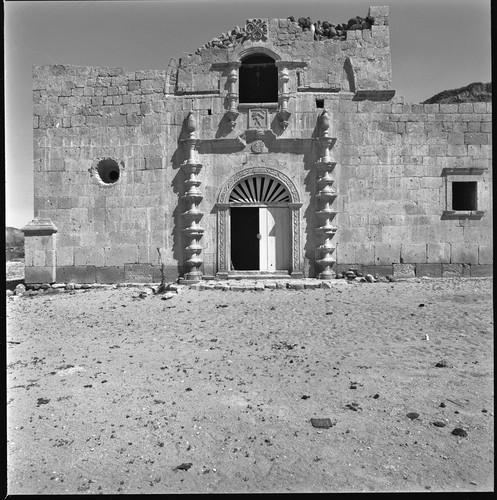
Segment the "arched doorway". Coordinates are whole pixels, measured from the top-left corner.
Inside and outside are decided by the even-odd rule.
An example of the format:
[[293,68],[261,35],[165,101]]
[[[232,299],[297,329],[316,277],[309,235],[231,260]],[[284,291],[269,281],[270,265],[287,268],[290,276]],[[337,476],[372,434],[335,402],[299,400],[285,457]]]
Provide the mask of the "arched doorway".
[[217,234],[217,277],[224,278],[244,272],[252,274],[263,273],[270,273],[290,275],[297,278],[302,276],[300,220],[300,196],[293,182],[284,174],[275,169],[263,166],[245,169],[235,174],[221,187],[216,208],[218,221]]
[[291,267],[290,211],[288,205],[290,198],[287,190],[278,180],[262,175],[258,175],[243,179],[235,185],[229,197],[230,207],[230,231],[231,235],[230,248],[231,259],[230,266],[232,271],[247,270],[268,272],[289,271]]

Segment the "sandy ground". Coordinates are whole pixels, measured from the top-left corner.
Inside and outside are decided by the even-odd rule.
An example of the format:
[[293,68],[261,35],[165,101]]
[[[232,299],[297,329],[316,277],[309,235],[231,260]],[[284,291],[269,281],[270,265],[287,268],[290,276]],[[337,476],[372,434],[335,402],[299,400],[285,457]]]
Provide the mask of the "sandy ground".
[[[137,289],[79,290],[51,295],[10,297],[7,301],[8,323],[8,494],[227,492],[474,491],[493,491],[493,345],[492,278],[468,279],[426,279],[416,282],[350,284],[340,280],[329,290],[188,291],[163,301],[158,294],[136,299]],[[332,428],[315,428],[310,418],[330,418]],[[465,430],[466,437],[451,434],[456,427]]]

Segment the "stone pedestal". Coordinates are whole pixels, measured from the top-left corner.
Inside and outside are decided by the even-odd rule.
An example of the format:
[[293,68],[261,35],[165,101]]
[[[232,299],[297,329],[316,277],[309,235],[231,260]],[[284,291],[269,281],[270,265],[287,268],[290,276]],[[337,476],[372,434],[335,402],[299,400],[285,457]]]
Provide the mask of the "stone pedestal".
[[22,228],[25,239],[25,283],[33,284],[38,283],[56,283],[56,234],[58,230],[54,223],[49,219],[44,219],[36,218]]

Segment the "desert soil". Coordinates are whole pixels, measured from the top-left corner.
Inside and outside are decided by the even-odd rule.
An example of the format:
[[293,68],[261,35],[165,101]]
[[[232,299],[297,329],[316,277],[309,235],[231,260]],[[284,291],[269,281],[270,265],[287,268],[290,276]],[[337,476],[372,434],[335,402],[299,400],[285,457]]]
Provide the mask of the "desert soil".
[[[188,290],[167,300],[152,294],[137,299],[137,288],[78,290],[56,294],[9,297],[7,301],[8,425],[8,494],[113,493],[431,491],[493,491],[493,345],[492,278],[469,278],[352,284],[338,279],[332,289],[255,291]],[[332,428],[313,427],[310,418],[330,418]],[[466,437],[451,434],[456,427],[465,430]]]

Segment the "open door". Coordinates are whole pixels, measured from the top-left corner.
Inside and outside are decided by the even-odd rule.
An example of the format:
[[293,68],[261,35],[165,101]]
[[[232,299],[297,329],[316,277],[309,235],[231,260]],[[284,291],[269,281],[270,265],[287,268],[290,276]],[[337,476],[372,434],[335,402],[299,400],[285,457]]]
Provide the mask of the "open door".
[[260,259],[260,270],[272,272],[279,270],[288,270],[290,266],[290,252],[291,248],[290,241],[290,227],[289,212],[288,208],[280,207],[261,207],[259,210],[259,227],[260,241],[259,245]]

